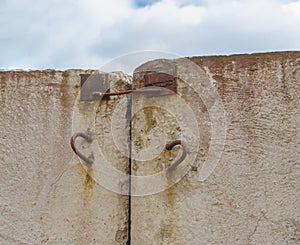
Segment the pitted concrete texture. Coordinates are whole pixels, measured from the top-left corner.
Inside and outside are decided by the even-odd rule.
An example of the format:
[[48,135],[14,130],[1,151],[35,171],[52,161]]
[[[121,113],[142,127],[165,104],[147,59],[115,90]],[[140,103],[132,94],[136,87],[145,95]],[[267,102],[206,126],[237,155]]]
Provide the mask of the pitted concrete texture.
[[[198,76],[198,82],[209,77],[211,83],[217,88],[226,112],[227,126],[227,136],[223,154],[215,171],[203,182],[199,181],[199,174],[209,146],[209,134],[205,133],[210,119],[200,97],[179,80],[178,92],[193,109],[197,118],[201,137],[198,159],[199,168],[191,168],[185,177],[166,191],[153,195],[141,197],[132,197],[132,213],[131,226],[132,244],[253,244],[300,244],[300,146],[300,52],[283,52],[277,53],[212,57],[194,57],[189,59],[202,68],[206,74]],[[150,128],[155,131],[153,120],[166,132],[168,140],[173,140],[180,136],[180,129],[168,119],[159,123],[155,116],[164,114],[148,109],[133,120],[132,132],[133,138],[133,151],[139,152],[150,144],[145,139]],[[138,175],[152,174],[166,164],[170,164],[168,160],[174,161],[175,156],[171,156],[164,150],[158,159],[145,161],[133,161],[134,173]],[[165,61],[160,60],[147,63],[138,68],[132,85],[140,87],[141,81],[139,74],[152,68],[160,69]],[[172,97],[155,98],[162,105],[167,103],[170,111],[175,110],[176,104],[172,104]],[[186,69],[185,73],[196,86],[197,77]],[[182,72],[185,68],[175,61],[177,65],[177,73]],[[145,103],[146,98],[137,98],[136,104]]]
[[[299,208],[300,186],[300,52],[280,52],[261,54],[187,58],[201,68],[201,73],[196,73],[189,69],[179,60],[155,60],[142,65],[136,69],[132,83],[134,90],[143,87],[143,72],[168,66],[176,66],[177,73],[190,81],[192,86],[187,86],[184,80],[177,79],[177,94],[192,110],[198,127],[184,131],[179,122],[186,118],[186,126],[194,120],[185,109],[180,107],[174,95],[151,98],[143,95],[133,95],[131,104],[128,96],[111,98],[100,102],[97,111],[83,110],[90,107],[79,103],[80,73],[93,73],[93,70],[43,71],[18,71],[0,72],[0,160],[1,168],[0,181],[1,195],[0,244],[127,244],[129,221],[131,222],[131,244],[202,244],[250,244],[300,244],[300,212]],[[131,192],[141,196],[120,195],[109,188],[109,183],[116,183],[120,194],[130,185],[111,178],[107,186],[100,185],[93,177],[97,172],[83,165],[71,150],[70,139],[75,130],[83,130],[94,122],[97,141],[105,156],[113,167],[123,173],[128,173],[130,164],[133,175],[142,176],[136,180],[132,178]],[[227,123],[225,144],[219,163],[209,177],[203,181],[202,175],[212,141],[212,126],[210,110],[218,103],[209,91],[201,96],[193,89],[204,81],[217,90],[224,108]],[[161,148],[164,143],[176,140],[184,134],[190,147],[187,158],[195,155],[196,159],[189,167],[187,173],[174,184],[169,176],[164,176],[157,182],[143,182],[143,177],[154,175],[163,171],[175,161],[181,153],[180,146],[169,151]],[[119,72],[120,79],[111,87],[111,91],[120,91],[129,87],[132,78]],[[85,155],[91,152],[88,145],[78,139],[78,145]],[[161,182],[166,188],[157,193],[150,193]],[[199,143],[196,150],[194,135],[198,135]],[[174,118],[174,111],[180,112],[178,118]],[[80,120],[74,123],[74,115]],[[132,153],[132,160],[127,159]],[[87,117],[90,121],[84,122]]]
[[[121,244],[125,244],[127,239],[128,198],[105,189],[96,183],[92,177],[92,172],[88,173],[84,169],[70,147],[70,138],[72,134],[72,118],[74,106],[80,90],[80,73],[92,73],[92,71],[70,70],[62,72],[58,71],[6,72],[0,72],[1,86],[0,93],[0,124],[1,202],[1,221],[0,244]],[[105,110],[105,115],[108,119],[113,111],[114,99],[101,104],[101,110]],[[128,165],[128,157],[119,156],[117,164],[121,170],[127,171]],[[107,128],[111,126],[103,119],[97,137],[102,138],[108,138],[107,133],[103,128]],[[124,89],[125,81],[120,81],[117,90]],[[123,125],[123,130],[127,130],[128,125]],[[96,121],[100,118],[95,115]]]

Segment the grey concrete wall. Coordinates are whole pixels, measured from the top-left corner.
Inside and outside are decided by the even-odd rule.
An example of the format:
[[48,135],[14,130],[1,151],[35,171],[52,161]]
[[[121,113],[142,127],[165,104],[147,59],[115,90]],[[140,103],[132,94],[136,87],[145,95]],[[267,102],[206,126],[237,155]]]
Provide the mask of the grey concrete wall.
[[[78,98],[80,79],[79,73],[91,73],[92,71],[69,70],[64,72],[54,71],[11,72],[1,72],[0,107],[0,126],[1,199],[0,203],[1,211],[1,223],[0,244],[124,244],[127,239],[128,197],[109,191],[94,182],[92,170],[88,174],[70,148],[70,139],[72,132],[74,106]],[[115,103],[111,100],[103,103],[100,107],[104,115],[109,119]],[[104,127],[111,128],[105,120],[101,120],[101,127],[98,132],[98,137],[106,137]],[[119,167],[125,170],[128,165],[128,159],[120,158]]]
[[[154,61],[137,68],[132,84],[135,89],[144,86],[139,72],[150,69],[160,69],[162,63],[176,64],[178,74],[190,81],[191,87],[182,80],[178,79],[178,95],[150,98],[138,95],[132,97],[132,123],[126,119],[129,99],[112,98],[108,101],[86,105],[78,104],[80,85],[79,73],[92,73],[92,71],[71,70],[63,72],[58,71],[0,72],[0,156],[1,172],[0,179],[1,197],[0,244],[126,244],[128,231],[128,220],[131,221],[131,244],[300,244],[300,219],[299,215],[300,177],[300,106],[300,51],[263,54],[222,57],[194,57],[189,59],[202,68],[199,74],[189,70],[180,61]],[[163,171],[175,161],[181,153],[179,148],[169,151],[162,149],[163,145],[182,136],[191,145],[187,160],[191,159],[192,167],[186,160],[187,171],[174,185],[167,176],[162,175],[161,182],[144,182],[144,178],[132,179],[132,198],[125,195],[128,185],[123,179],[112,179],[104,186],[97,177],[102,168],[89,169],[74,155],[68,142],[75,130],[83,130],[91,125],[74,123],[74,114],[82,121],[88,118],[93,125],[98,144],[113,167],[126,175],[128,173],[130,148],[127,143],[128,137],[132,138],[132,153],[131,172],[138,176],[149,176]],[[205,165],[212,139],[210,110],[216,103],[209,92],[200,96],[195,90],[204,80],[218,91],[226,116],[226,139],[220,160],[215,169],[205,179],[203,173],[211,167]],[[188,131],[184,131],[172,113],[176,112],[183,117],[190,113],[179,106],[181,98],[193,112],[197,125],[197,131],[186,121]],[[123,90],[126,84],[130,83],[130,77],[122,75],[124,79],[119,79],[111,91]],[[151,193],[156,185],[165,185],[161,192]],[[198,147],[194,140],[194,135],[199,135]],[[82,150],[86,153],[92,149],[82,146]],[[120,114],[119,119],[114,113],[117,109]],[[151,151],[153,144],[159,146]]]
[[[193,109],[198,122],[200,138],[199,152],[196,163],[197,168],[191,168],[181,180],[166,191],[153,195],[132,198],[132,244],[279,244],[300,244],[300,183],[300,75],[300,51],[292,53],[277,53],[223,57],[195,57],[190,59],[205,70],[195,78],[195,73],[185,69],[181,62],[174,62],[177,67],[177,76],[183,75],[195,87],[208,77],[212,84],[217,88],[226,112],[227,134],[223,153],[218,165],[212,174],[204,181],[199,180],[208,151],[210,139],[209,131],[210,119],[208,110],[199,96],[191,86],[179,80],[178,93]],[[169,110],[169,115],[163,110],[149,108],[138,114],[133,122],[133,148],[137,153],[148,147],[149,129],[156,126],[163,129],[169,142],[181,136],[181,130],[170,118],[170,112],[175,111],[178,106],[173,97],[155,98],[157,106]],[[163,169],[181,153],[177,150],[172,152],[163,151],[159,157],[148,161],[134,161],[135,173],[142,175],[152,174]],[[143,85],[139,74],[150,69],[163,69],[165,61],[154,61],[143,65],[137,69],[133,84]],[[147,104],[148,99],[140,96],[134,105]]]

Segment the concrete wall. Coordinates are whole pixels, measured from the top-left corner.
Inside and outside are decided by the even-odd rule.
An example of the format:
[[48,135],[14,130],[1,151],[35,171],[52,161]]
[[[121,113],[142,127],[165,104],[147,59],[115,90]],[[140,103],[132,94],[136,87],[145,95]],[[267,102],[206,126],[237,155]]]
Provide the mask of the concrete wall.
[[[132,236],[133,244],[300,244],[300,208],[299,204],[300,190],[300,94],[300,52],[293,53],[278,53],[221,57],[195,57],[190,59],[205,70],[205,74],[200,71],[198,77],[194,77],[194,72],[184,71],[185,79],[190,81],[191,87],[180,81],[178,91],[182,98],[194,109],[198,124],[200,137],[199,154],[197,155],[196,168],[191,168],[181,180],[166,191],[150,196],[132,197]],[[207,128],[211,120],[207,108],[193,87],[208,78],[217,88],[225,109],[227,125],[227,135],[223,153],[216,169],[205,181],[199,181],[205,157],[208,153],[210,139]],[[144,133],[153,123],[153,118],[157,118],[155,122],[165,129],[169,141],[180,137],[181,130],[169,119],[165,120],[160,119],[163,113],[153,110],[150,117],[146,109],[144,113],[140,113],[133,123],[133,135]],[[146,175],[161,167],[157,163],[168,163],[171,154],[165,150],[159,159],[140,162],[135,160],[136,172]],[[133,83],[141,84],[138,73],[149,70],[150,67],[159,70],[165,66],[163,61],[154,61],[141,66],[136,70],[137,74]],[[169,112],[175,111],[178,106],[171,97],[155,98],[157,104],[164,108],[166,104]],[[133,144],[138,152],[146,146],[142,143],[147,136],[134,138],[141,144]],[[181,75],[184,68],[181,62],[177,62],[177,75]],[[144,98],[138,98],[136,104],[146,103]]]
[[[143,65],[135,71],[132,86],[136,89],[144,86],[141,74],[150,69],[160,69],[171,64],[177,66],[177,75],[182,75],[182,80],[178,79],[178,95],[149,98],[138,95],[121,99],[115,97],[88,107],[79,104],[80,73],[92,73],[92,71],[71,70],[64,71],[0,72],[0,106],[1,219],[0,244],[126,244],[128,237],[128,219],[131,223],[130,232],[131,244],[300,244],[299,198],[300,194],[300,122],[300,52],[274,53],[220,57],[194,57],[189,59],[202,68],[197,73],[180,61],[154,61]],[[178,147],[169,152],[163,149],[164,144],[183,136],[191,148],[188,156],[192,163],[187,172],[168,188],[159,192],[154,187],[162,183],[144,182],[144,178],[132,179],[132,195],[130,199],[126,194],[128,185],[122,180],[113,179],[104,186],[97,177],[101,169],[87,169],[72,152],[69,143],[71,135],[77,130],[82,130],[90,125],[74,125],[74,115],[79,115],[80,121],[91,117],[88,108],[93,108],[95,132],[98,144],[111,164],[121,172],[127,175],[130,165],[133,175],[149,176],[164,170],[182,153]],[[211,166],[205,165],[213,139],[211,110],[216,103],[215,97],[210,97],[210,91],[200,96],[196,89],[205,81],[217,90],[226,118],[226,139],[220,160],[211,174],[203,178],[203,174]],[[189,130],[183,131],[174,115],[190,116],[186,110],[178,106],[181,98],[193,112],[197,126],[186,126]],[[110,90],[114,91],[123,90],[131,78],[122,74]],[[128,107],[132,110],[132,123],[128,118]],[[160,179],[168,187],[168,177]],[[194,135],[199,135],[199,142],[194,143]],[[86,153],[91,150],[88,146],[82,150]],[[129,136],[132,140],[131,146],[127,145]]]
[[[70,138],[72,134],[73,114],[75,102],[78,101],[78,94],[80,87],[80,73],[91,73],[91,71],[70,70],[64,72],[54,71],[0,72],[1,82],[0,135],[1,187],[1,231],[0,244],[124,244],[127,239],[128,197],[124,195],[119,195],[106,189],[95,183],[91,172],[88,174],[70,148]],[[113,106],[111,101],[100,106],[109,119]],[[120,167],[125,169],[128,164],[127,159],[121,161]],[[109,126],[102,120],[101,125],[102,129]],[[99,137],[106,135],[103,130],[99,130]]]

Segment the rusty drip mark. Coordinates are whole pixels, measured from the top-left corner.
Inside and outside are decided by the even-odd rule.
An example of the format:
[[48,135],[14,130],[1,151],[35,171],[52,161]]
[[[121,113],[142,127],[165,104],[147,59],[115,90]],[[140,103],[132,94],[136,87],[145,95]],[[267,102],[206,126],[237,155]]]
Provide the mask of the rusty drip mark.
[[175,170],[180,163],[184,160],[187,154],[187,146],[186,142],[185,142],[181,140],[176,140],[166,145],[166,150],[172,150],[174,146],[179,145],[181,145],[182,149],[182,153],[181,157],[177,160],[167,169],[167,173],[169,173]]
[[175,186],[171,186],[171,187],[167,189],[167,202],[168,202],[167,206],[168,210],[167,211],[168,219],[168,223],[167,227],[166,234],[164,234],[164,238],[172,238],[174,235],[174,231],[176,228],[176,222],[177,218],[175,212],[176,191],[176,187]]
[[43,225],[44,225],[44,220],[42,216],[40,216],[39,221],[40,224]]
[[76,147],[75,142],[78,137],[82,137],[84,139],[89,143],[90,143],[94,140],[91,137],[83,133],[75,133],[71,138],[70,143],[72,148],[76,155],[82,159],[86,164],[90,165],[92,164],[94,160],[93,161],[93,156],[90,158],[87,157],[82,154]]
[[92,167],[88,167],[86,171],[87,171],[84,182],[84,186],[85,194],[84,201],[85,201],[84,205],[87,205],[88,203],[91,199],[93,195],[93,190],[95,182],[94,178],[93,174],[94,175]]

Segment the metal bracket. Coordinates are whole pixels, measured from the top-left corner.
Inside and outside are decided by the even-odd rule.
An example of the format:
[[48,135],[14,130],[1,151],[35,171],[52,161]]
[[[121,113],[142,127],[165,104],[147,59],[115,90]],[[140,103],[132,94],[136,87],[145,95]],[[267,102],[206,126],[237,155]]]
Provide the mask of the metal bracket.
[[[164,72],[150,71],[146,71],[144,74],[144,88],[137,90],[130,90],[111,92],[109,90],[109,74],[105,73],[101,74],[81,74],[81,86],[80,101],[92,101],[96,100],[107,99],[111,96],[121,95],[133,93],[145,94],[148,97],[154,97],[168,95],[173,94],[177,92],[177,85],[176,70],[173,70],[173,75]],[[89,158],[83,155],[76,147],[75,142],[78,137],[82,137],[84,139],[90,144],[93,140],[91,137],[83,133],[75,133],[71,138],[70,142],[73,150],[86,164],[90,165],[94,162],[93,155]],[[187,154],[187,145],[184,141],[176,140],[166,145],[166,150],[172,150],[173,147],[177,145],[181,145],[182,149],[182,154],[180,158],[172,165],[167,169],[167,173],[169,174],[174,171],[177,167],[185,158]]]
[[84,139],[89,143],[90,143],[94,140],[91,137],[83,133],[76,133],[71,137],[70,142],[71,146],[75,154],[79,156],[86,164],[91,165],[93,163],[94,159],[94,157],[92,153],[91,157],[87,157],[78,150],[75,144],[75,142],[78,137],[82,137]]
[[174,171],[182,161],[186,158],[187,152],[187,143],[181,140],[176,140],[166,145],[166,150],[172,150],[173,147],[177,145],[181,145],[182,149],[182,154],[179,159],[174,162],[167,170],[167,172],[168,174]]
[[[80,101],[89,101],[105,99],[109,99],[109,96],[105,96],[105,94],[103,93],[109,92],[110,85],[109,80],[109,75],[108,73],[104,73],[102,74],[80,74],[81,78],[81,80]],[[102,93],[103,97],[99,98],[99,96],[95,96],[95,93]]]
[[101,74],[81,74],[81,82],[80,101],[90,101],[107,99],[111,96],[121,95],[125,94],[134,93],[145,94],[146,97],[155,97],[173,94],[177,92],[177,80],[175,76],[167,73],[161,72],[151,71],[147,71],[144,76],[144,80],[145,88],[137,90],[128,90],[124,91],[110,92],[110,83],[109,74],[105,73]]
[[173,71],[173,75],[166,73],[163,72],[149,71],[144,76],[145,87],[153,86],[157,87],[161,87],[165,89],[163,93],[150,93],[145,96],[149,97],[155,97],[159,96],[170,95],[176,93],[177,93],[177,79]]

